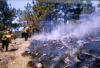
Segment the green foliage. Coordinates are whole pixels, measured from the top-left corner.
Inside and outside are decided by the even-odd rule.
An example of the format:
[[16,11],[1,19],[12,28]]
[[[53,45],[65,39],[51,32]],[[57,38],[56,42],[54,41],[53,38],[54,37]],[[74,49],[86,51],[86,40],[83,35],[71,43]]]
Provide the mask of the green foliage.
[[54,5],[53,7],[51,3],[51,5],[49,4],[44,4],[46,5],[40,4],[36,4],[38,5],[33,6],[34,13],[32,17],[34,23],[33,27],[35,28],[33,29],[39,30],[38,26],[39,28],[38,22],[44,19],[45,19],[45,17],[54,9]]
[[21,16],[20,19],[22,21],[27,21],[27,24],[31,24],[29,23],[33,24],[34,29],[38,30],[38,26],[39,28],[38,23],[39,21],[45,19],[45,18],[54,8],[55,7],[51,4],[47,4],[39,3],[36,5],[32,6],[28,3],[26,7],[25,5],[25,10],[23,11]]
[[1,29],[5,29],[6,27],[11,26],[11,23],[14,18],[15,14],[15,10],[16,11],[14,8],[10,8],[8,5],[6,0],[0,0],[0,24],[1,26],[0,27]]
[[45,18],[47,14],[51,12],[53,10],[53,6],[48,4],[44,5],[42,4],[38,4],[32,7],[30,4],[26,4],[28,5],[24,8],[26,8],[23,12],[22,19],[23,17],[25,21],[26,20],[29,22],[36,22]]
[[41,20],[44,19],[53,9],[55,7],[49,4],[44,4],[46,5],[40,4],[38,4],[33,7],[34,13],[34,18],[36,18],[36,20]]

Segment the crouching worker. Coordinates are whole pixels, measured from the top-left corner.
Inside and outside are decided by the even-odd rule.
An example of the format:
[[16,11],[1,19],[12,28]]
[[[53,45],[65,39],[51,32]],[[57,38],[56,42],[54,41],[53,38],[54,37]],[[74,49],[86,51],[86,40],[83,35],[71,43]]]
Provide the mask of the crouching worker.
[[12,37],[15,35],[8,33],[11,32],[7,30],[3,35],[2,38],[2,45],[3,51],[5,47],[6,49],[6,51],[8,51],[9,43],[11,43]]
[[26,42],[31,35],[32,33],[32,25],[29,25],[29,26],[25,28],[23,32],[25,40]]

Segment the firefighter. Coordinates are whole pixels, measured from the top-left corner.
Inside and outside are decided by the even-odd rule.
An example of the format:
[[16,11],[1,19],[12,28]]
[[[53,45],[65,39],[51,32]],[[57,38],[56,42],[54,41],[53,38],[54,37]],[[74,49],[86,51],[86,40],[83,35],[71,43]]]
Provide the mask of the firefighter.
[[11,32],[10,28],[7,28],[7,31],[3,32],[6,34],[11,34]]
[[25,41],[29,40],[28,39],[28,37],[30,37],[32,33],[32,25],[30,25],[26,27],[23,32],[24,34]]
[[6,32],[5,31],[2,37],[2,48],[4,49],[6,46],[6,51],[8,51],[8,47],[10,42],[11,44],[12,34],[9,33],[11,32],[9,27]]

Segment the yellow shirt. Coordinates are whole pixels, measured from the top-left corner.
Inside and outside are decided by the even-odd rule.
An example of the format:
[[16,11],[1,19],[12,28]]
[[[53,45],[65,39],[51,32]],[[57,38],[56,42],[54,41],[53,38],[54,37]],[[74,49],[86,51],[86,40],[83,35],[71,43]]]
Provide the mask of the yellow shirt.
[[11,35],[3,35],[2,40],[8,40],[10,43],[12,39]]
[[25,33],[32,33],[32,28],[26,27],[24,30]]

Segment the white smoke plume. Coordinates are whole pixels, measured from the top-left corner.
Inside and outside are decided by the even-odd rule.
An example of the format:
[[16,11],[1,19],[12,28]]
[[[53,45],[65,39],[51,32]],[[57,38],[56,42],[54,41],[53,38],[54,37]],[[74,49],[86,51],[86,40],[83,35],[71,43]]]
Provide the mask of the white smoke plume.
[[89,15],[83,19],[80,19],[80,21],[72,23],[71,24],[69,20],[66,25],[65,23],[64,25],[63,21],[62,24],[61,24],[57,27],[53,28],[55,29],[50,33],[44,33],[39,35],[39,39],[38,37],[37,40],[57,40],[62,39],[67,36],[68,37],[69,36],[73,36],[79,38],[83,37],[83,39],[85,35],[86,36],[95,32],[96,30],[96,28],[100,28],[100,13],[96,12],[96,13]]
[[[96,13],[93,15],[91,15],[87,18],[82,21],[81,24],[80,24],[77,26],[76,27],[70,34],[71,34],[78,38],[83,37],[92,33],[96,33],[94,32],[98,29],[96,28],[100,28],[100,14]],[[97,14],[97,15],[96,16],[96,14]]]

